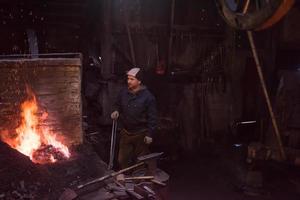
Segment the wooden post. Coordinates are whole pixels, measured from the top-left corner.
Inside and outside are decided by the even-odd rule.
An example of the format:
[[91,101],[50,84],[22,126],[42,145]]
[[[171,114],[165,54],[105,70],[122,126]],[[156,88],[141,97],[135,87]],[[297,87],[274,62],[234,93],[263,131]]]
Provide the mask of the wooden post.
[[278,145],[280,153],[281,159],[284,160],[286,159],[286,155],[284,150],[283,147],[280,135],[279,129],[277,123],[272,107],[270,99],[265,82],[261,67],[257,53],[255,45],[253,40],[253,36],[251,31],[247,31],[247,33],[249,41],[254,58],[256,65],[256,67],[263,92],[267,105],[268,109],[271,119]]
[[[275,116],[273,110],[270,99],[267,89],[265,81],[261,67],[259,60],[254,42],[252,33],[251,31],[247,31],[247,33],[250,45],[253,55],[256,65],[256,67],[258,74],[260,82],[267,105],[268,109],[271,119],[277,141],[280,154],[282,160],[286,160],[286,155],[283,147],[279,130]],[[247,12],[249,5],[250,0],[247,0],[247,1],[243,9],[243,14],[245,14]]]

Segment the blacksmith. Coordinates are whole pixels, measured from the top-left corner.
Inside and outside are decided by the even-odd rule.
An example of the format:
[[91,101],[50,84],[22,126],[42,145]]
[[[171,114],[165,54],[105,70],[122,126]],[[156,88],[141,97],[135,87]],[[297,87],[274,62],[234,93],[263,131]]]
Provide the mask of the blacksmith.
[[138,156],[144,155],[149,153],[149,146],[152,142],[153,135],[157,127],[157,115],[156,102],[155,98],[146,87],[142,84],[143,76],[142,72],[140,68],[133,68],[127,72],[127,83],[128,87],[121,90],[118,96],[114,106],[114,112],[112,112],[111,117],[114,120],[118,119],[119,117],[123,127],[121,131],[120,141],[119,148],[118,161],[121,168],[125,168],[133,164]]

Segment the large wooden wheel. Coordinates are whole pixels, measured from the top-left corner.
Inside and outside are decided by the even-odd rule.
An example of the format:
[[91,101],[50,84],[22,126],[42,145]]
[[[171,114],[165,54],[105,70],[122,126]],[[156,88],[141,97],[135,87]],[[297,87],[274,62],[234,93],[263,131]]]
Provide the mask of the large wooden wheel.
[[259,30],[267,28],[271,26],[277,22],[287,13],[294,3],[294,0],[215,0],[220,13],[225,20],[227,24],[237,29],[246,30]]

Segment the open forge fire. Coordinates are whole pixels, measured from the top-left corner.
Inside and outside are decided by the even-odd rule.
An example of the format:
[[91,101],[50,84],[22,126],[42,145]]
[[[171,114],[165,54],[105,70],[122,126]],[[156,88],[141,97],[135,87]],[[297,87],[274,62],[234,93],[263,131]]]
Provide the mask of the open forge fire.
[[33,92],[27,87],[27,91],[28,97],[21,105],[21,118],[20,125],[12,132],[5,130],[0,132],[1,140],[20,152],[29,157],[33,162],[43,164],[57,162],[55,161],[66,159],[70,157],[70,153],[68,147],[62,143],[62,138],[59,138],[58,135],[50,131],[48,127],[40,126],[40,122],[46,119],[48,115],[45,111],[41,116],[37,115],[39,110],[36,98]]

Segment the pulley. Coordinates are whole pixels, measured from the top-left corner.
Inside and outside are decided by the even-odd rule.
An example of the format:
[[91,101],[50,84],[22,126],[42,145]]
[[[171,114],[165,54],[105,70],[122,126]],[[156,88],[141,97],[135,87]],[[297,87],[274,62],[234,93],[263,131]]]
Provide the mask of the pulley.
[[267,28],[271,26],[280,20],[290,9],[294,5],[295,0],[216,0],[217,7],[221,15],[224,19],[227,24],[236,29],[245,30],[261,30]]

